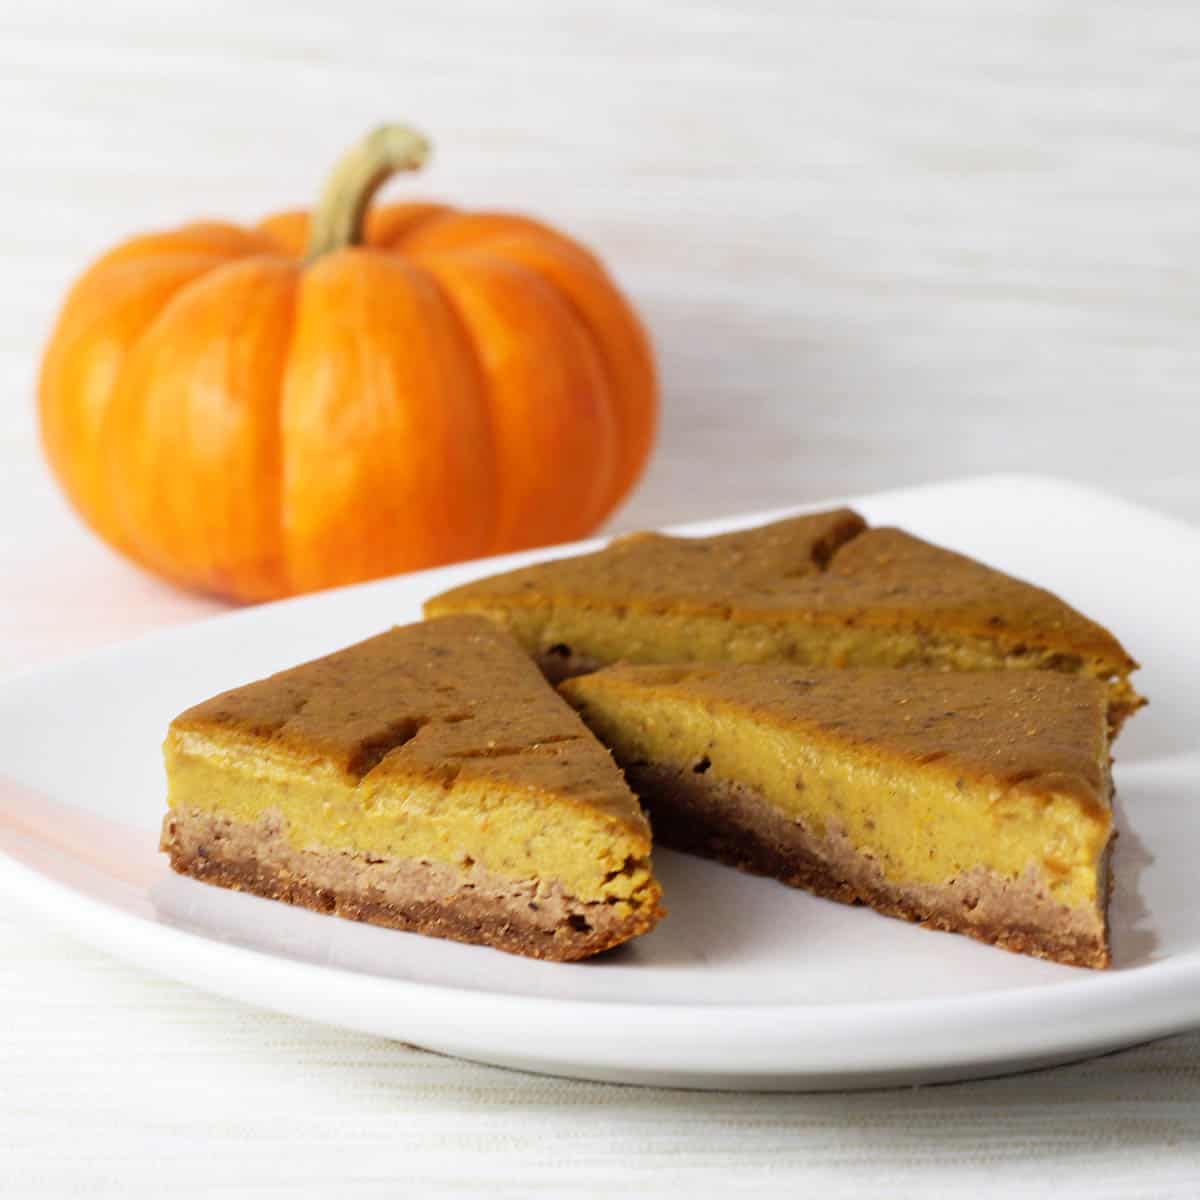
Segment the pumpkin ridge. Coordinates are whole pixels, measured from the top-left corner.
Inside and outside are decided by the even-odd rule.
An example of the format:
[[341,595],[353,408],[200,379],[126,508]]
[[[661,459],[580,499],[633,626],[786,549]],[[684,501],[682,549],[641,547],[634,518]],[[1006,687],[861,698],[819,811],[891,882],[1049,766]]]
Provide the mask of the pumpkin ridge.
[[[434,223],[457,215],[458,210],[450,206],[432,202],[410,201],[376,206],[368,213],[366,229],[367,246],[389,252],[403,254],[405,241]],[[405,222],[399,232],[386,228],[396,216],[407,215],[401,210],[407,210],[412,219]],[[414,214],[411,210],[423,210]]]
[[[517,263],[549,284],[572,310],[595,344],[614,399],[614,416],[618,433],[619,461],[613,473],[610,494],[597,519],[597,524],[607,518],[633,487],[643,471],[657,435],[658,380],[653,354],[644,326],[601,260],[570,238],[551,229],[545,238],[532,230],[494,229],[481,243],[498,256]],[[579,277],[579,290],[566,286],[548,262],[561,262],[565,278]],[[591,310],[577,299],[581,293],[599,298],[599,306]],[[630,377],[630,362],[638,363],[632,371],[641,387],[640,395]],[[630,403],[631,392],[641,403]],[[613,346],[614,337],[620,338],[622,345]]]
[[[122,385],[149,334],[161,321],[174,302],[193,285],[208,277],[211,271],[204,271],[188,280],[172,292],[153,317],[130,342],[125,355],[113,379],[104,414],[97,431],[97,446],[104,448],[112,435],[110,428],[122,389]],[[115,535],[122,550],[142,566],[154,570],[157,566],[145,553],[138,537],[131,536],[126,511],[119,492],[114,489],[104,489],[111,492],[114,498],[109,506],[109,515]],[[110,455],[106,451],[101,455],[102,471],[106,470]],[[219,259],[213,269],[227,264]]]
[[[85,523],[123,552],[132,553],[119,526],[110,490],[98,484],[104,468],[99,450],[122,375],[143,337],[173,297],[228,260],[216,255],[181,253],[147,259],[100,260],[73,286],[51,336],[51,344],[42,365],[39,392],[41,435],[52,467],[73,507]],[[150,269],[161,271],[164,264],[191,262],[210,264],[172,285],[156,311],[123,346],[122,356],[99,405],[103,410],[94,427],[88,453],[91,469],[81,474],[78,465],[71,460],[79,457],[77,447],[73,456],[63,449],[64,432],[60,426],[64,401],[55,391],[63,386],[54,376],[63,350],[63,339],[69,334],[79,335],[78,323],[89,326],[95,322],[83,320],[90,305],[113,295],[115,283],[136,283]],[[83,475],[91,476],[85,483]]]
[[[492,253],[507,262],[516,263],[541,281],[555,293],[574,316],[584,335],[592,345],[607,383],[614,410],[620,409],[615,402],[620,390],[620,381],[614,369],[603,339],[588,314],[569,291],[565,288],[549,273],[528,260],[507,258],[503,253],[504,246],[534,239],[530,235],[514,232],[506,234],[496,234],[486,239]],[[607,493],[603,502],[597,504],[593,513],[593,525],[599,527],[625,495],[624,466],[615,461],[609,473]],[[614,411],[613,418],[618,444],[624,446],[629,432],[622,428],[618,412]]]
[[254,564],[254,574],[273,575],[276,587],[269,588],[260,596],[252,596],[245,590],[239,589],[227,593],[251,599],[270,599],[283,590],[291,587],[291,570],[284,538],[283,503],[283,459],[282,398],[283,382],[289,363],[295,334],[297,309],[302,278],[301,263],[281,250],[252,257],[277,257],[294,267],[290,298],[285,310],[287,327],[270,389],[274,394],[274,419],[270,425],[270,455],[274,464],[274,499],[275,554]]
[[[286,378],[290,367],[295,340],[301,292],[304,285],[304,272],[302,268],[297,274],[287,312],[288,329],[283,350],[280,355],[278,375],[274,382],[275,400],[275,419],[273,425],[273,447],[276,465],[275,486],[276,493],[275,516],[277,547],[277,577],[280,585],[275,595],[288,595],[294,587],[292,560],[287,538],[285,471],[286,444],[283,423],[284,411],[283,398]],[[274,595],[263,598],[273,599]]]
[[281,251],[279,256],[296,266],[289,303],[286,308],[287,329],[271,389],[275,396],[273,421],[271,425],[271,454],[275,465],[274,480],[275,501],[274,507],[276,550],[274,557],[274,575],[277,587],[260,598],[268,600],[285,593],[292,587],[291,567],[285,536],[284,503],[284,475],[283,388],[291,357],[295,337],[300,291],[303,285],[303,269],[300,263]]
[[[117,431],[108,428],[118,413],[117,404],[123,386],[128,386],[127,374],[136,364],[150,336],[159,336],[161,327],[174,320],[178,309],[193,302],[193,288],[219,286],[223,272],[244,270],[259,260],[279,260],[296,271],[297,265],[284,254],[268,253],[242,255],[216,264],[212,268],[195,277],[176,290],[131,344],[115,380],[105,420],[99,434],[99,442],[102,447],[108,438],[117,436]],[[122,548],[141,565],[216,596],[238,596],[244,599],[259,598],[232,577],[246,575],[245,564],[239,563],[204,571],[202,578],[194,574],[194,567],[182,573],[163,559],[161,552],[153,546],[140,522],[118,498],[112,507],[112,515],[123,540]],[[277,462],[281,456],[278,415],[275,415],[273,448]],[[161,476],[152,476],[161,502],[167,508]],[[295,291],[293,286],[293,301],[289,308],[289,321],[294,325]],[[206,504],[206,498],[197,496],[196,505]],[[276,560],[283,558],[281,544]],[[288,340],[290,349],[291,331],[289,327]],[[257,571],[261,564],[255,564],[252,570]],[[111,455],[105,454],[106,466]],[[281,355],[281,362],[286,362],[286,355]]]
[[[483,379],[462,321],[428,271],[401,255],[351,248],[327,255],[307,270],[300,293],[294,349],[284,388],[285,543],[292,556],[294,589],[342,585],[381,575],[485,555],[491,543],[495,493],[494,466]],[[356,542],[345,542],[346,520],[358,520]]]
[[309,214],[305,209],[293,208],[273,212],[255,222],[253,229],[272,243],[277,253],[298,260],[302,258],[308,234],[307,223]]
[[[430,252],[417,257],[437,279],[469,332],[483,371],[495,452],[512,454],[513,445],[504,435],[504,429],[515,420],[522,430],[520,443],[527,443],[537,430],[552,444],[544,446],[532,473],[538,485],[530,489],[530,463],[512,458],[500,473],[494,553],[571,540],[594,527],[601,513],[619,463],[611,384],[600,352],[557,287],[522,264],[480,247],[462,247],[438,253]],[[557,325],[557,337],[543,344],[549,348],[534,376],[564,380],[568,372],[574,373],[574,388],[551,395],[552,403],[522,412],[519,397],[537,385],[527,377],[515,391],[511,373],[504,384],[503,362],[494,366],[478,339],[508,333],[538,312],[534,325],[521,330],[525,339]],[[588,480],[586,491],[564,504],[563,493],[579,480]],[[502,292],[506,286],[524,297],[512,313]],[[528,343],[519,349],[514,357],[528,360]],[[503,312],[510,321],[492,321]],[[565,431],[582,433],[573,440]]]
[[91,271],[102,271],[135,264],[144,265],[148,260],[157,262],[176,255],[201,256],[232,261],[265,252],[270,248],[259,231],[245,228],[232,222],[207,221],[190,223],[170,229],[147,233],[131,238],[109,250],[92,264]]
[[482,210],[466,211],[452,209],[415,228],[405,238],[401,248],[416,255],[430,255],[489,248],[495,243],[510,238],[528,238],[565,246],[592,262],[599,263],[593,254],[575,240],[534,217],[511,212]]
[[[417,258],[401,255],[407,268],[420,273],[438,294],[446,310],[450,314],[462,333],[462,342],[468,348],[475,374],[480,386],[480,397],[487,417],[488,443],[488,456],[494,462],[496,458],[496,436],[493,413],[493,383],[471,331],[450,291],[434,271]],[[487,508],[493,518],[486,549],[481,550],[479,557],[496,554],[500,531],[498,519],[500,479],[493,472]],[[432,222],[440,221],[445,214],[432,214]]]

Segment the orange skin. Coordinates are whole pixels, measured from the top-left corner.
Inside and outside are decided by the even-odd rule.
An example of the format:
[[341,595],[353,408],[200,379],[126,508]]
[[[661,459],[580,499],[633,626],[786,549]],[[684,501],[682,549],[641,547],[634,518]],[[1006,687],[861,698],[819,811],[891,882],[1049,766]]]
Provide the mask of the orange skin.
[[141,564],[185,586],[245,601],[258,601],[469,558],[575,539],[598,526],[636,483],[652,446],[657,412],[656,376],[647,339],[636,316],[594,256],[568,238],[525,217],[460,213],[438,204],[400,204],[373,209],[367,215],[364,243],[303,262],[309,223],[306,212],[278,213],[252,230],[211,222],[132,239],[95,262],[69,294],[43,361],[39,398],[43,441],[49,462],[74,506],[97,533]]

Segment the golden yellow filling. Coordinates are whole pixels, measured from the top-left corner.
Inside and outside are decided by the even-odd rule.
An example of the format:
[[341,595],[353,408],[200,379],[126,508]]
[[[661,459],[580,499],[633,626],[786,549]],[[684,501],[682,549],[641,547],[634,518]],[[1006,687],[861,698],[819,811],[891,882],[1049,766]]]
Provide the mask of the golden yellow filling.
[[[1108,664],[1030,647],[1019,654],[1007,653],[988,641],[963,634],[950,639],[928,632],[882,629],[865,623],[854,625],[802,622],[787,614],[775,619],[756,613],[752,619],[739,620],[737,614],[719,615],[677,608],[670,611],[613,610],[579,604],[557,607],[480,604],[445,609],[472,612],[488,618],[511,633],[532,655],[543,654],[558,646],[599,663],[673,664],[682,662],[751,664],[778,663],[841,668],[899,668],[922,667],[968,671],[1007,669],[1043,669],[1076,671],[1107,680],[1114,674]],[[1110,686],[1114,701],[1129,702],[1132,688],[1124,679],[1112,679]],[[436,598],[426,606],[432,616],[442,611]]]
[[304,762],[253,743],[213,739],[192,731],[171,730],[164,748],[168,778],[168,805],[173,811],[214,813],[251,826],[273,812],[283,819],[285,836],[294,848],[422,860],[464,867],[476,864],[500,878],[556,880],[579,900],[637,904],[642,892],[653,885],[648,859],[650,845],[584,805],[557,803],[543,792],[499,787],[495,781],[459,776],[449,789],[434,781],[386,776],[353,784],[327,764]]
[[564,685],[563,691],[582,709],[589,725],[624,763],[645,762],[684,770],[701,769],[716,780],[735,781],[753,788],[788,817],[802,821],[816,838],[835,831],[848,837],[858,852],[872,856],[889,881],[942,884],[979,865],[1005,878],[1017,879],[1033,868],[1041,873],[1052,897],[1070,907],[1096,904],[1102,856],[1110,835],[1111,815],[1105,808],[1085,806],[1074,796],[1020,784],[1010,786],[985,778],[962,778],[946,760],[923,764],[812,732],[790,725],[774,724],[761,713],[743,714],[733,704],[718,711],[676,696],[629,695],[619,686],[589,688],[586,676]]

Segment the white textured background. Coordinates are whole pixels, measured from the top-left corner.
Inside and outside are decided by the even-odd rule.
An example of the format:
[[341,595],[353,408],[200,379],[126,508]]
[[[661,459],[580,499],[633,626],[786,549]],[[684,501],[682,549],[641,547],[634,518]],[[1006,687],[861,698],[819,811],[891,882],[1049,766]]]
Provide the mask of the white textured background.
[[[215,610],[137,575],[88,539],[60,503],[37,458],[32,397],[38,354],[64,288],[90,257],[127,232],[208,214],[248,218],[308,200],[341,146],[383,118],[409,118],[433,135],[439,151],[427,178],[396,190],[526,210],[562,224],[601,251],[646,314],[660,353],[666,404],[659,457],[617,527],[702,517],[980,471],[1032,470],[1082,479],[1200,522],[1200,11],[1194,4],[995,0],[893,3],[463,2],[0,3],[0,670]],[[0,1195],[26,1196],[202,1194],[224,1187],[238,1194],[660,1194],[813,1189],[815,1195],[1200,1195],[1200,1037],[1023,1079],[862,1097],[746,1097],[645,1092],[503,1074],[246,1010],[121,967],[17,913],[0,913]]]

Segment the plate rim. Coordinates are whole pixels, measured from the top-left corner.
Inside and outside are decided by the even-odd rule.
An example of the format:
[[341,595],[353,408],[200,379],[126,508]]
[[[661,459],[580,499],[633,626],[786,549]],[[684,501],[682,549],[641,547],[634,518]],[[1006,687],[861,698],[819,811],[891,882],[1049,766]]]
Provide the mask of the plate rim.
[[[573,1041],[580,1012],[603,1011],[642,1060],[640,1069],[673,1086],[696,1086],[695,1079],[753,1080],[756,1087],[781,1081],[803,1088],[805,1080],[834,1074],[846,1081],[922,1077],[949,1071],[951,1077],[972,1077],[1029,1061],[1066,1061],[1188,1030],[1199,1022],[1195,986],[1200,980],[1200,951],[1123,974],[1093,973],[1072,982],[891,1002],[813,1004],[800,1002],[755,1005],[648,1003],[525,995],[372,974],[235,943],[137,915],[64,883],[0,850],[0,889],[62,930],[125,961],[225,998],[335,1026],[408,1041],[487,1062],[494,1039],[535,1029],[548,1040],[539,1053],[525,1054],[524,1068],[585,1078],[628,1080],[631,1071],[608,1064],[554,1069],[571,1047],[563,1045],[563,1029]],[[424,1018],[419,1039],[370,1014],[382,1003],[395,1010],[406,998],[420,1002],[418,1013],[406,1008],[398,1023]],[[485,1006],[489,1021],[461,1046],[453,1046],[453,1026],[464,1016],[476,1017]],[[328,1015],[348,994],[361,1000],[364,991],[371,1002],[358,1020]],[[851,1034],[857,1038],[856,1062],[822,1051]],[[690,1066],[679,1067],[676,1048],[692,1038],[703,1048]],[[250,989],[224,983],[242,965],[260,982]],[[983,1050],[972,1045],[984,1015],[994,1036]],[[701,1037],[718,1025],[725,1031],[714,1055]],[[802,1067],[778,1053],[779,1040],[807,1059]],[[1029,1023],[1013,1019],[1023,1012],[1037,1019]],[[306,986],[277,989],[289,980]],[[203,974],[214,963],[222,973]],[[1067,1036],[1058,1022],[1070,1019]],[[994,1040],[997,1025],[1008,1035]],[[1159,1010],[1150,1015],[1142,999]]]

